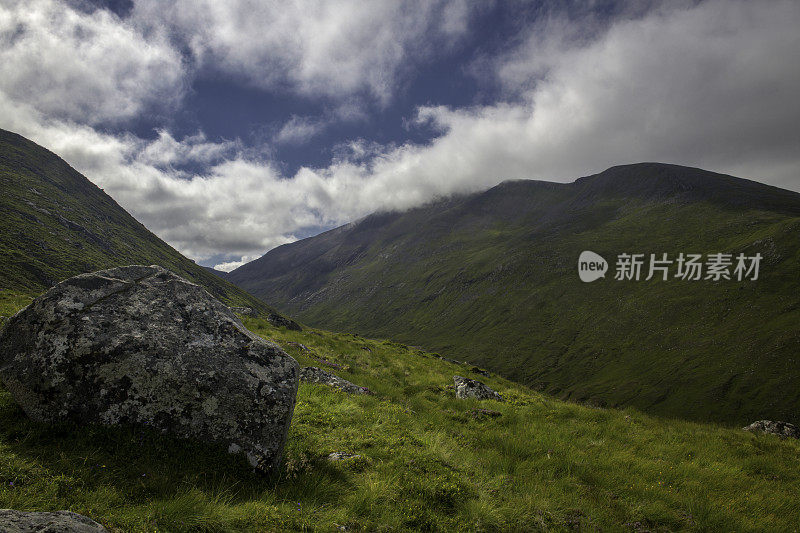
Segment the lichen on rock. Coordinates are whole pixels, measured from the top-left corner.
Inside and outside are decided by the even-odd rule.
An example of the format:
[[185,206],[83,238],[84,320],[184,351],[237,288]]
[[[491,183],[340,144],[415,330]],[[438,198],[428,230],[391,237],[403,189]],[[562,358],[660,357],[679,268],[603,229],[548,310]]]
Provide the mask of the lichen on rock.
[[780,421],[760,420],[753,423],[743,428],[746,431],[756,432],[756,431],[773,434],[783,437],[800,438],[800,428],[790,423]]
[[170,434],[224,444],[245,453],[252,466],[266,471],[279,463],[295,404],[299,373],[298,363],[272,342],[268,342],[247,330],[231,311],[202,288],[161,267],[135,265],[80,275],[57,284],[9,320],[0,334],[0,378],[27,415],[35,421],[117,424],[144,424]]
[[27,512],[9,509],[0,509],[0,532],[9,533],[108,533],[107,528],[85,516],[68,511],[44,512]]
[[300,379],[303,383],[316,384],[324,384],[350,394],[373,394],[368,388],[360,386],[317,367],[303,367],[300,371]]
[[457,399],[475,398],[481,400],[485,399],[503,401],[502,396],[481,382],[460,376],[454,376],[454,383]]

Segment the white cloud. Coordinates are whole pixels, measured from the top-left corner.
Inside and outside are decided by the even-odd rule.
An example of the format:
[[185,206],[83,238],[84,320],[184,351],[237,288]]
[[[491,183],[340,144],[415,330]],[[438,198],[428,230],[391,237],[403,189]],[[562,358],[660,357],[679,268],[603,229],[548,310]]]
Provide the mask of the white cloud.
[[50,117],[95,124],[131,119],[147,109],[169,109],[179,101],[184,91],[184,73],[181,56],[156,31],[146,37],[104,9],[88,13],[74,10],[66,3],[53,0],[6,0],[0,6],[0,91],[13,100],[23,101]]
[[[94,118],[52,109],[39,95],[26,95],[0,85],[0,126],[17,131],[58,153],[108,192],[154,232],[191,257],[201,260],[222,255],[250,258],[291,240],[305,228],[327,227],[349,221],[376,210],[415,206],[441,195],[484,188],[513,177],[565,180],[623,163],[652,160],[700,166],[800,190],[797,170],[800,166],[800,109],[795,100],[800,91],[800,69],[794,68],[800,53],[800,4],[789,2],[714,1],[679,7],[665,7],[640,18],[620,20],[601,29],[593,28],[591,39],[576,39],[574,29],[557,19],[535,29],[524,45],[496,61],[494,72],[515,98],[505,103],[455,110],[442,107],[422,107],[415,119],[437,127],[442,134],[427,145],[382,146],[363,139],[338,149],[336,159],[325,169],[302,168],[294,176],[283,176],[270,161],[255,159],[235,141],[210,142],[200,134],[178,140],[165,129],[151,142],[129,135],[112,135],[92,126]],[[210,165],[202,175],[190,176],[175,168],[189,161]],[[292,78],[291,82],[311,85],[331,76],[311,69],[308,78]],[[379,93],[380,85],[363,76],[349,88],[365,86]],[[134,107],[146,105],[146,96],[134,101]],[[237,261],[229,261],[217,267],[230,268]]]
[[[230,272],[250,261],[257,259],[260,255],[252,255],[250,256],[244,256],[239,260],[235,261],[223,262],[215,265],[212,267],[216,270],[224,272]],[[291,238],[287,238],[283,244],[287,243],[292,242],[297,239]]]
[[[800,51],[800,35],[795,29],[800,19],[800,4],[790,1],[754,2],[734,1],[708,1],[689,8],[669,3],[642,18],[619,21],[589,42],[575,38],[574,30],[561,20],[550,20],[548,26],[532,33],[526,44],[506,58],[496,71],[508,90],[523,95],[524,104],[515,107],[520,116],[508,118],[500,105],[475,111],[426,110],[449,133],[437,149],[457,140],[466,150],[483,146],[482,152],[497,162],[492,167],[502,172],[550,178],[567,178],[623,162],[653,160],[696,165],[752,177],[796,189],[800,142],[796,126],[800,116],[800,108],[795,102],[800,86],[800,70],[794,67]],[[508,144],[501,147],[482,137],[491,127],[499,127]]]
[[204,133],[201,132],[178,141],[167,130],[159,130],[157,140],[144,144],[144,148],[136,155],[139,162],[159,167],[166,167],[188,163],[205,164],[210,164],[235,155],[237,151],[242,150],[241,141],[208,142]]
[[326,121],[309,117],[300,117],[293,115],[282,127],[278,133],[273,138],[274,142],[282,144],[304,144],[312,138],[322,133],[328,125]]
[[168,28],[187,45],[202,68],[236,76],[254,86],[271,90],[290,89],[307,95],[343,98],[366,92],[382,103],[388,102],[397,88],[403,70],[449,46],[466,33],[470,10],[467,0],[415,0],[404,2],[392,0],[304,0],[289,2],[254,2],[247,0],[179,0],[166,4],[157,0],[137,0],[132,17],[141,26]]

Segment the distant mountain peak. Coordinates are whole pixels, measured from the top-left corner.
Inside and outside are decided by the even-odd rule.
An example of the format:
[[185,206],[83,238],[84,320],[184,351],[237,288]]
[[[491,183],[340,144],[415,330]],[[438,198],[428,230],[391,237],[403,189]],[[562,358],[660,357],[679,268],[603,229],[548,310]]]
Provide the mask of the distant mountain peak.
[[[283,246],[233,271],[227,278],[314,326],[359,332],[424,346],[570,399],[634,406],[671,416],[744,423],[765,411],[787,418],[796,414],[800,396],[783,395],[779,401],[763,391],[790,390],[800,374],[797,356],[800,334],[786,324],[795,324],[800,303],[797,288],[800,218],[800,195],[765,184],[690,167],[650,162],[619,166],[567,183],[511,179],[483,192],[459,196],[400,212],[375,214],[350,225]],[[770,263],[756,283],[646,279],[648,262],[643,265],[641,281],[616,281],[613,272],[590,286],[581,281],[576,270],[579,255],[589,249],[614,264],[618,254],[676,254],[759,253]]]
[[579,196],[584,199],[588,197],[625,197],[654,200],[671,197],[684,201],[706,201],[732,208],[762,209],[800,215],[800,193],[791,191],[754,181],[692,167],[654,162],[639,163],[613,166],[600,173],[577,179],[574,184],[579,190]]

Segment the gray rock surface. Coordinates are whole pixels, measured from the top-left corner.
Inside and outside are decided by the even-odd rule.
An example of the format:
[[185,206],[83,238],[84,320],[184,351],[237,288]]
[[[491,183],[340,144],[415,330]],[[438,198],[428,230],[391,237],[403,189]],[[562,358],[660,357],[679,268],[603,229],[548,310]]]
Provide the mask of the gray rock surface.
[[774,434],[784,437],[800,438],[800,428],[790,423],[778,421],[761,420],[753,423],[743,428],[745,431],[759,431],[767,433]]
[[300,378],[301,382],[313,384],[324,384],[338,389],[350,394],[373,394],[368,388],[359,386],[319,368],[315,367],[303,367],[300,371]]
[[114,424],[143,424],[180,437],[188,437],[227,445],[230,452],[243,452],[253,466],[266,471],[279,462],[293,412],[298,385],[299,365],[277,346],[248,331],[227,307],[199,287],[158,266],[129,266],[76,276],[56,285],[10,319],[0,334],[0,378],[27,415],[35,421]]
[[250,307],[242,306],[244,307],[230,307],[230,310],[235,313],[252,317],[257,317],[258,313],[254,309]]
[[476,398],[480,400],[488,399],[492,400],[503,401],[502,396],[481,382],[460,376],[454,376],[454,383],[457,398],[461,399],[472,398]]
[[107,533],[108,530],[96,522],[84,516],[67,511],[49,512],[28,512],[6,509],[0,509],[0,531],[4,533]]

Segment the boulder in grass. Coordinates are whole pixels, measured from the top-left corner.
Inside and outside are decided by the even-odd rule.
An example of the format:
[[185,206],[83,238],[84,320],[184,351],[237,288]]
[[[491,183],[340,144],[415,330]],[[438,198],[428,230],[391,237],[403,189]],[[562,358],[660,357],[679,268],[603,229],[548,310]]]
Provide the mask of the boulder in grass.
[[49,423],[71,421],[81,424],[142,424],[176,436],[224,444],[231,452],[243,452],[254,467],[266,471],[279,463],[293,412],[298,385],[299,365],[276,345],[266,341],[246,329],[232,311],[200,287],[159,266],[128,266],[76,276],[56,285],[10,319],[0,334],[0,379],[27,415],[33,420]]
[[0,509],[0,531],[7,533],[108,533],[107,529],[98,523],[84,516],[68,511],[46,512],[26,512],[8,509]]
[[778,421],[762,420],[753,423],[743,428],[744,430],[754,432],[758,431],[778,435],[782,437],[790,437],[800,439],[800,428],[790,423]]
[[349,381],[334,375],[317,367],[303,367],[300,371],[300,380],[305,383],[314,384],[324,384],[335,388],[350,394],[373,394],[368,388],[359,386]]
[[454,381],[456,397],[460,399],[475,398],[481,400],[492,400],[503,401],[502,396],[481,382],[460,376],[454,376]]

